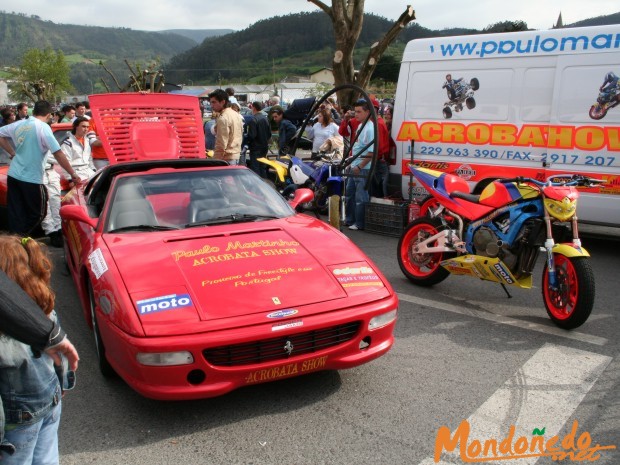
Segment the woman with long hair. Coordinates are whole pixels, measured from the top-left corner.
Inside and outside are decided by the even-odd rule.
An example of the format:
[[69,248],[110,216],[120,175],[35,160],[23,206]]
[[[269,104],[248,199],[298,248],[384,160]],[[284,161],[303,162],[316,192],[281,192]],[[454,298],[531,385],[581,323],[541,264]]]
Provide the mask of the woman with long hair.
[[[4,440],[15,447],[14,453],[10,455],[2,449],[0,461],[3,465],[30,464],[57,464],[59,460],[58,453],[58,428],[60,420],[62,392],[52,359],[47,353],[35,358],[30,347],[6,335],[0,335],[0,395],[5,416]],[[45,249],[35,240],[11,235],[0,235],[0,268],[27,293],[49,318],[55,319],[54,305],[55,295],[50,285],[52,265]]]

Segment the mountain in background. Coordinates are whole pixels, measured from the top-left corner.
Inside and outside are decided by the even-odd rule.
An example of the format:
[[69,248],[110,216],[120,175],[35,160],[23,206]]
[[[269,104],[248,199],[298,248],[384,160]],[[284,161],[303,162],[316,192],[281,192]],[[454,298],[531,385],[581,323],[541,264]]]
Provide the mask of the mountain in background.
[[[15,14],[0,12],[0,68],[17,66],[24,52],[29,49],[50,47],[56,50],[62,50],[71,68],[71,81],[78,93],[90,93],[106,91],[100,80],[103,76],[110,85],[112,80],[98,63],[102,61],[117,77],[122,86],[126,83],[129,71],[123,60],[127,59],[132,65],[136,63],[148,64],[158,60],[162,64],[176,55],[197,45],[198,41],[183,34],[170,31],[155,32],[139,31],[126,28],[116,28],[59,24],[44,20],[35,15]],[[196,37],[207,37],[225,33],[227,30],[202,30],[195,32]],[[110,87],[114,92],[117,87]],[[1,77],[7,77],[5,72]]]
[[192,40],[197,44],[202,43],[206,38],[210,38],[219,36],[235,32],[235,30],[231,29],[172,29],[168,30],[156,31],[164,34],[174,34],[183,36]]
[[[199,45],[172,58],[164,68],[168,82],[218,83],[237,82],[266,84],[295,76],[307,76],[324,67],[331,68],[335,44],[331,20],[324,12],[319,11],[278,16],[259,21],[244,30],[207,40]],[[431,30],[416,23],[409,24],[385,52],[373,75],[373,80],[396,81],[401,57],[406,43],[413,39],[446,36],[499,32],[509,30],[520,23],[527,29],[527,24],[518,21],[505,21],[489,25],[482,30],[458,28]],[[362,32],[357,43],[354,59],[356,67],[360,65],[367,54],[370,46],[386,33],[394,21],[372,14],[365,14]],[[565,26],[574,27],[584,25],[620,24],[620,12]]]
[[[234,82],[266,84],[296,76],[306,76],[324,67],[331,68],[334,49],[334,36],[331,21],[322,11],[298,13],[261,20],[243,30],[235,32],[225,29],[209,29],[201,30],[179,29],[151,32],[133,30],[128,28],[113,28],[59,24],[44,20],[35,15],[0,13],[0,78],[8,76],[1,68],[19,65],[20,56],[28,49],[49,47],[63,51],[71,68],[71,81],[78,94],[105,92],[104,79],[112,91],[116,91],[111,78],[99,64],[101,62],[116,75],[121,85],[126,84],[129,73],[124,60],[146,66],[163,66],[168,83],[218,83],[223,85]],[[386,51],[372,78],[396,81],[403,50],[408,41],[419,38],[501,31],[504,24],[517,24],[507,21],[490,25],[483,30],[456,28],[432,30],[415,23],[408,25]],[[364,14],[364,26],[357,44],[354,58],[356,66],[361,64],[371,45],[386,33],[394,21],[372,14]],[[620,13],[576,22],[566,27],[620,23]]]

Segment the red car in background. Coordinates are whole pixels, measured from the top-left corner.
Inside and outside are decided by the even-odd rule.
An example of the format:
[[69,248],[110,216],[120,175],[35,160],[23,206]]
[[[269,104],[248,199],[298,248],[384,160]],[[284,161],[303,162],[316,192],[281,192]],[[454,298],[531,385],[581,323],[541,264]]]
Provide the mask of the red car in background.
[[[7,164],[0,164],[0,230],[8,230],[7,205],[7,176],[9,165]],[[51,125],[51,127],[55,137],[60,144],[68,135],[72,129],[72,123],[57,123]],[[69,190],[69,184],[65,179],[63,183],[61,180],[61,187],[65,190]],[[41,230],[39,234],[43,234]]]
[[61,210],[67,262],[83,305],[83,315],[92,328],[102,374],[117,374],[142,395],[157,399],[191,399],[218,396],[240,387],[324,370],[352,368],[385,354],[393,344],[398,301],[390,285],[371,260],[344,235],[321,220],[296,212],[296,208],[312,199],[312,191],[299,188],[294,199],[288,202],[251,170],[218,160],[204,160],[204,137],[197,101],[191,97],[161,94],[114,94],[90,96],[91,109],[111,164],[65,196]]

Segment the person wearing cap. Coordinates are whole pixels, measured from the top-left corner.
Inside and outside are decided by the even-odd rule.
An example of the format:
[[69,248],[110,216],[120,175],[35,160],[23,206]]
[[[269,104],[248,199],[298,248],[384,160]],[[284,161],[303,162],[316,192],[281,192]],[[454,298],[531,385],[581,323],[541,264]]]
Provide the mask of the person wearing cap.
[[279,138],[278,142],[279,146],[279,155],[285,155],[289,149],[289,143],[295,135],[296,131],[295,125],[290,121],[284,118],[284,111],[282,107],[277,105],[270,108],[270,114],[273,119],[278,125],[278,130]]
[[252,117],[248,123],[247,139],[250,157],[250,163],[249,167],[263,178],[267,178],[267,173],[266,166],[262,163],[258,162],[258,158],[265,157],[268,152],[269,142],[271,138],[271,128],[268,119],[262,111],[263,105],[257,101],[251,102]]
[[[63,153],[50,127],[47,123],[51,116],[52,108],[49,102],[42,100],[35,103],[32,117],[0,128],[0,147],[7,151],[12,160],[7,175],[7,207],[10,232],[24,236],[28,236],[39,226],[47,212],[47,191],[43,183],[46,160],[48,149],[58,162],[69,174],[72,180],[77,183],[81,180]],[[9,140],[13,141],[15,148],[10,144]]]
[[214,158],[224,160],[233,165],[238,165],[241,154],[241,148],[243,136],[243,124],[239,114],[234,111],[230,106],[228,93],[221,89],[217,89],[208,95],[213,112],[219,113],[216,122],[215,128],[216,138],[214,152]]
[[351,155],[354,158],[350,165],[349,170],[350,175],[347,179],[345,188],[346,196],[346,209],[345,222],[351,230],[363,230],[365,226],[365,207],[369,200],[369,195],[366,189],[366,181],[368,178],[371,166],[374,149],[374,142],[375,138],[374,127],[370,118],[371,111],[368,101],[361,99],[354,104],[355,112],[355,117],[360,124],[354,137]]

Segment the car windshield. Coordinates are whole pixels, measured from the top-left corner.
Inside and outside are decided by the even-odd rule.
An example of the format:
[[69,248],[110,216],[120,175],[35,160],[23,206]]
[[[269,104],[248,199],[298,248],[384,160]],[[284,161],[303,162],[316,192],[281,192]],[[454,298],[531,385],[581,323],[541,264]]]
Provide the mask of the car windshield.
[[107,218],[106,232],[159,231],[235,223],[264,221],[292,216],[295,212],[276,191],[250,170],[231,168],[203,169],[201,168],[154,174],[128,175],[119,176],[114,185],[109,203],[110,213]]

